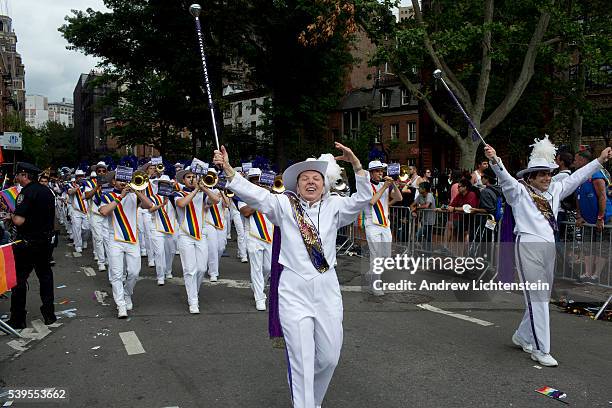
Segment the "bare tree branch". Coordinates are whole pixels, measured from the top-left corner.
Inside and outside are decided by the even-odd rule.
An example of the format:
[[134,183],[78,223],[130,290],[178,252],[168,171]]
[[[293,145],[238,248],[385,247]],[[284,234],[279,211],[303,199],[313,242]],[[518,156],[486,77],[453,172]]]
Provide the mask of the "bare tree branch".
[[444,61],[435,50],[431,40],[427,32],[427,28],[422,15],[419,4],[419,0],[412,0],[413,9],[415,14],[415,18],[420,27],[424,30],[424,44],[429,54],[437,68],[442,70],[446,76],[448,85],[451,88],[463,105],[467,112],[471,112],[473,107],[471,99],[468,91],[460,82]]
[[472,115],[472,118],[478,127],[480,123],[484,109],[487,92],[490,81],[491,65],[492,61],[490,52],[491,48],[491,25],[493,18],[494,0],[486,0],[485,5],[484,25],[485,27],[482,45],[482,50],[481,69],[474,108]]
[[520,75],[504,99],[494,111],[484,122],[481,127],[481,132],[483,136],[488,135],[495,127],[501,123],[508,114],[514,107],[519,100],[527,86],[534,73],[534,66],[536,58],[551,17],[549,11],[542,11],[538,22],[535,28],[525,55]]

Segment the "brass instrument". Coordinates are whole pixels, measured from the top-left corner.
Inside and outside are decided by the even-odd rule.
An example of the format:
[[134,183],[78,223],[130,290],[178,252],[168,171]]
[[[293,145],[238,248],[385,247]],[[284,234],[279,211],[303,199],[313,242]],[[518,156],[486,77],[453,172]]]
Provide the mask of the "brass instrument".
[[228,189],[226,189],[225,192],[226,192],[226,196],[229,198],[233,198],[235,195],[236,194],[232,191]]
[[206,187],[210,189],[214,187],[218,184],[219,179],[217,173],[209,170],[206,175],[205,174],[201,180]]
[[272,191],[276,193],[282,193],[285,191],[284,182],[283,184],[282,174],[276,175],[272,186]]
[[144,171],[138,170],[133,173],[131,182],[127,184],[132,188],[132,189],[137,191],[141,191],[146,189],[149,183],[149,177]]
[[165,167],[163,163],[160,163],[156,165],[156,171],[161,174],[165,171]]
[[399,181],[404,182],[404,183],[409,179],[410,175],[409,167],[405,165],[402,165],[400,168]]

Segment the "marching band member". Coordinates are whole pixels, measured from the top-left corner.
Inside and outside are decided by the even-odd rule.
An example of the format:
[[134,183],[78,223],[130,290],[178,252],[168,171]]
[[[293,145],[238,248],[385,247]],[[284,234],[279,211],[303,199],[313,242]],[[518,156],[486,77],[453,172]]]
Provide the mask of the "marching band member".
[[332,180],[325,176],[329,162],[320,160],[303,161],[290,166],[282,175],[287,192],[283,194],[274,194],[249,182],[233,171],[225,147],[215,151],[214,163],[223,167],[229,181],[227,186],[252,208],[266,215],[273,224],[280,227],[282,237],[279,261],[284,267],[278,288],[280,321],[287,348],[291,392],[294,408],[311,408],[320,407],[339,359],[343,336],[342,322],[343,318],[342,298],[334,264],[336,253],[336,239],[338,229],[353,222],[372,197],[368,174],[363,170],[359,161],[350,149],[336,142],[336,147],[344,153],[336,159],[351,162],[356,175],[357,193],[349,197],[330,196],[329,191]]
[[[274,226],[265,215],[249,206],[241,200],[238,205],[240,212],[247,220],[247,242],[248,260],[250,264],[250,268],[251,284],[255,299],[256,309],[260,311],[266,311],[266,296],[264,292],[265,286],[270,274],[272,257],[272,241]],[[252,168],[248,170],[247,179],[252,183],[257,185],[261,171],[259,168]]]
[[93,166],[94,170],[92,178],[87,182],[84,195],[89,201],[89,220],[91,229],[94,248],[94,257],[98,264],[98,271],[106,271],[105,233],[107,233],[106,224],[106,218],[99,213],[99,204],[101,200],[101,182],[106,181],[103,179],[107,173],[107,166],[102,160]]
[[[395,203],[402,200],[401,193],[391,177],[387,176],[383,178],[384,166],[379,160],[369,162],[368,169],[370,173],[371,187],[373,195],[370,201],[370,208],[365,210],[365,226],[366,234],[370,255],[370,264],[377,258],[391,256],[391,250],[392,236],[389,221],[389,207]],[[384,295],[383,291],[372,286],[369,290],[375,295]],[[370,269],[368,279],[368,284],[373,284],[374,273]],[[391,193],[388,191],[392,185]]]
[[75,173],[75,180],[68,192],[70,199],[72,209],[71,214],[72,234],[75,250],[78,253],[82,253],[82,249],[87,248],[87,235],[86,231],[89,229],[88,216],[88,206],[87,201],[84,196],[85,186],[82,184],[85,173],[78,168]]
[[560,207],[560,201],[572,194],[576,189],[612,157],[612,150],[609,146],[601,152],[600,156],[561,181],[551,181],[552,171],[559,166],[554,163],[556,148],[546,137],[534,143],[527,169],[517,172],[518,180],[512,177],[504,167],[492,146],[486,144],[484,151],[494,172],[498,177],[499,183],[507,202],[512,208],[515,224],[514,232],[516,236],[515,256],[521,282],[543,282],[549,284],[549,290],[524,290],[526,308],[522,321],[512,337],[512,342],[530,354],[532,359],[545,366],[557,366],[559,362],[550,355],[550,335],[549,302],[554,277],[556,252],[555,238],[558,233],[557,215]]
[[[138,208],[149,209],[153,204],[143,192],[134,190],[126,182],[115,179],[115,174],[111,173],[109,179],[114,180],[114,191],[103,194],[101,200],[103,205],[99,206],[99,213],[108,218],[109,228],[109,246],[108,250],[109,264],[109,279],[112,287],[113,297],[118,309],[118,318],[127,318],[127,312],[132,310],[133,306],[132,297],[135,285],[141,269],[141,262],[139,250],[137,229]],[[124,274],[127,276],[124,283]]]
[[186,186],[180,191],[175,193],[175,201],[179,228],[178,233],[178,244],[189,308],[189,312],[193,314],[199,314],[199,301],[198,296],[200,286],[206,272],[208,263],[208,254],[207,231],[204,225],[204,218],[205,202],[210,199],[218,203],[218,196],[214,194],[199,181],[196,176],[189,168],[179,171],[176,175],[176,181]]
[[[175,226],[168,208],[171,207],[167,196],[161,196],[158,194],[153,194],[149,197],[153,203],[155,205],[149,209],[152,218],[151,227],[151,247],[154,258],[158,285],[163,286],[166,278],[172,278],[172,264],[175,252],[174,238]],[[158,190],[160,181],[171,183],[169,176],[163,175],[159,178],[152,181],[156,186],[156,190]]]
[[[217,189],[214,188],[210,190],[212,194],[216,196],[217,200],[208,200],[205,210],[205,227],[207,232],[208,244],[208,272],[211,282],[217,282],[219,273],[219,261],[225,249],[227,241],[227,233],[225,229],[224,212],[228,205],[228,198]],[[217,174],[217,171],[213,168],[209,168],[208,171]]]
[[[155,255],[152,251],[152,235],[151,231],[153,230],[152,221],[152,214],[147,210],[139,209],[139,234],[143,238],[140,244],[141,256],[143,256],[143,252],[147,258],[149,267],[155,267]],[[145,191],[145,195],[151,200],[155,193],[152,181],[156,178],[157,171],[150,161],[141,166],[140,170],[146,172],[150,182],[149,182]]]

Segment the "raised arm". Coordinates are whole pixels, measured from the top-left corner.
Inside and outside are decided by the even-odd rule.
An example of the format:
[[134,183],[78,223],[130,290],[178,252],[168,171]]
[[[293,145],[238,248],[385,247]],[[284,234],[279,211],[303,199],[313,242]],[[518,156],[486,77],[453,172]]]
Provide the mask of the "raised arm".
[[484,150],[485,155],[489,160],[489,165],[498,177],[498,182],[509,205],[514,205],[518,200],[521,194],[525,191],[518,181],[511,175],[510,175],[500,159],[496,155],[496,151],[489,145],[485,145]]
[[370,205],[373,195],[372,189],[370,184],[369,173],[364,170],[360,162],[351,149],[336,142],[335,147],[343,152],[343,154],[334,158],[338,161],[345,161],[351,163],[355,174],[357,192],[348,197],[341,199],[338,216],[339,223],[339,227],[347,225],[354,221],[358,214]]

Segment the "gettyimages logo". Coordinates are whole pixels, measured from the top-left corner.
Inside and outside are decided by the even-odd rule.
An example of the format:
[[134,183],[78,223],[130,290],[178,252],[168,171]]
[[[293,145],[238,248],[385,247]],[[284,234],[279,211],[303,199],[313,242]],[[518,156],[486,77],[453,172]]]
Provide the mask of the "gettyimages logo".
[[379,275],[386,271],[391,270],[406,272],[413,275],[419,270],[428,271],[453,271],[460,276],[467,271],[483,271],[487,266],[486,261],[484,257],[447,257],[427,256],[423,255],[416,257],[398,254],[394,257],[377,257],[372,260],[372,273]]

